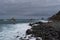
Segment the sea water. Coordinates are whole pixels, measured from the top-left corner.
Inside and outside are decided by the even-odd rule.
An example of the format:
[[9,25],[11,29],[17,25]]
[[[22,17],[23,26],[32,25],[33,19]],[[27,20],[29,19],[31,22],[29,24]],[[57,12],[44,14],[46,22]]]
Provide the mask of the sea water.
[[[19,40],[19,38],[24,37],[26,36],[26,30],[31,28],[29,25],[30,22],[34,22],[38,20],[30,20],[24,19],[26,20],[22,19],[24,20],[19,19],[18,21],[17,19],[15,24],[10,23],[10,21],[0,21],[0,40]],[[31,38],[33,39],[29,39],[31,40],[35,40],[35,38]],[[18,35],[19,37],[18,39],[17,37]]]
[[30,23],[18,23],[16,24],[0,24],[0,40],[18,40],[20,39],[15,37],[18,35],[20,36],[18,37],[24,37],[26,33],[26,30],[31,28],[28,24]]

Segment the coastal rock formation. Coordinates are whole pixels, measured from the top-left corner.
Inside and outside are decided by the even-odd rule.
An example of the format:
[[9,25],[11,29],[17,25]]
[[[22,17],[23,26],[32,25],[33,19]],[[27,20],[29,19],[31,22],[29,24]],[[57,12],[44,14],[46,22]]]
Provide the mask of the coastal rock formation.
[[30,29],[34,30],[29,33],[33,35],[35,36],[33,37],[42,37],[42,40],[59,40],[59,36],[58,31],[56,31],[54,27],[41,24],[41,25],[34,26],[30,26],[33,28]]
[[[30,24],[28,25],[32,27],[31,29],[33,30],[29,33],[35,36],[32,37],[36,37],[36,39],[36,40],[40,40],[38,39],[37,38],[37,37],[41,37],[42,39],[43,40],[60,40],[60,10],[58,13],[49,18],[49,22],[50,20],[51,22],[44,23],[38,22]],[[26,33],[29,35],[27,32]],[[36,25],[37,24],[39,25]]]
[[54,20],[52,21],[56,20],[54,21],[60,21],[60,11],[54,15],[53,16],[48,19],[50,20]]
[[26,32],[26,35],[32,34],[32,30],[30,29],[29,28]]
[[52,26],[56,28],[56,30],[60,31],[60,11],[54,15],[48,19],[52,21],[53,21]]

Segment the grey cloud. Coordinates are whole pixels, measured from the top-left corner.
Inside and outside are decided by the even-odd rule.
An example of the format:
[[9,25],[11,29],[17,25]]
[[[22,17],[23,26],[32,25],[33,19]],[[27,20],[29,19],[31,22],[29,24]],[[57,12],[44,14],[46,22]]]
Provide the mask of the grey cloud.
[[[6,17],[5,18],[14,16],[17,17],[25,18],[24,17],[25,16],[50,16],[54,14],[60,10],[60,1],[58,0],[0,0],[0,14],[2,18]],[[22,17],[21,17],[21,16],[22,16]]]

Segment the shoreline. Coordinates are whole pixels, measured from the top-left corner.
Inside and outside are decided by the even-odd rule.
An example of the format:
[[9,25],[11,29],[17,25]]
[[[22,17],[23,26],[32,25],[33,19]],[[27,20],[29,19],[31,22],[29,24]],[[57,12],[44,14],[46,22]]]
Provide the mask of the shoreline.
[[[31,36],[33,37],[37,37],[35,38],[40,37],[43,39],[41,40],[60,40],[59,30],[58,32],[53,26],[44,24],[43,23],[36,23],[38,24],[40,25],[36,25],[32,26],[33,24],[29,24],[32,28],[27,30],[26,33],[27,35],[32,34]],[[35,22],[34,25],[35,24],[36,24]],[[48,23],[47,22],[47,24],[48,24]]]

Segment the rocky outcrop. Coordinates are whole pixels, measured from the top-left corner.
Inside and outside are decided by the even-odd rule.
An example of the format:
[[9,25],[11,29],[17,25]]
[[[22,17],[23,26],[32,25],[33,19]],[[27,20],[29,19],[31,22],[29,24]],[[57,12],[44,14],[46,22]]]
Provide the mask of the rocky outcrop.
[[[32,28],[31,27],[32,31],[29,33],[35,36],[32,37],[42,37],[42,40],[59,40],[59,35],[58,31],[55,30],[55,28],[49,25],[49,26],[41,24],[36,26],[31,26]],[[27,32],[26,31],[26,33],[27,33]],[[29,35],[29,34],[28,33],[28,35]]]
[[30,29],[29,28],[26,32],[26,35],[32,34],[32,30]]
[[60,21],[60,11],[54,15],[53,16],[49,18],[49,20],[58,21]]
[[[31,24],[28,25],[32,27],[31,29],[33,30],[30,32],[29,33],[29,34],[27,32],[26,32],[28,35],[31,34],[35,36],[32,37],[41,37],[42,39],[43,40],[60,40],[60,10],[58,13],[49,18],[50,21],[51,19],[52,23],[44,23],[38,22]],[[36,25],[37,24],[39,25]],[[53,25],[50,25],[51,24]],[[38,38],[38,40],[39,40],[39,39]]]
[[49,17],[49,20],[53,21],[52,24],[52,26],[56,28],[56,30],[60,31],[60,11],[51,17]]

